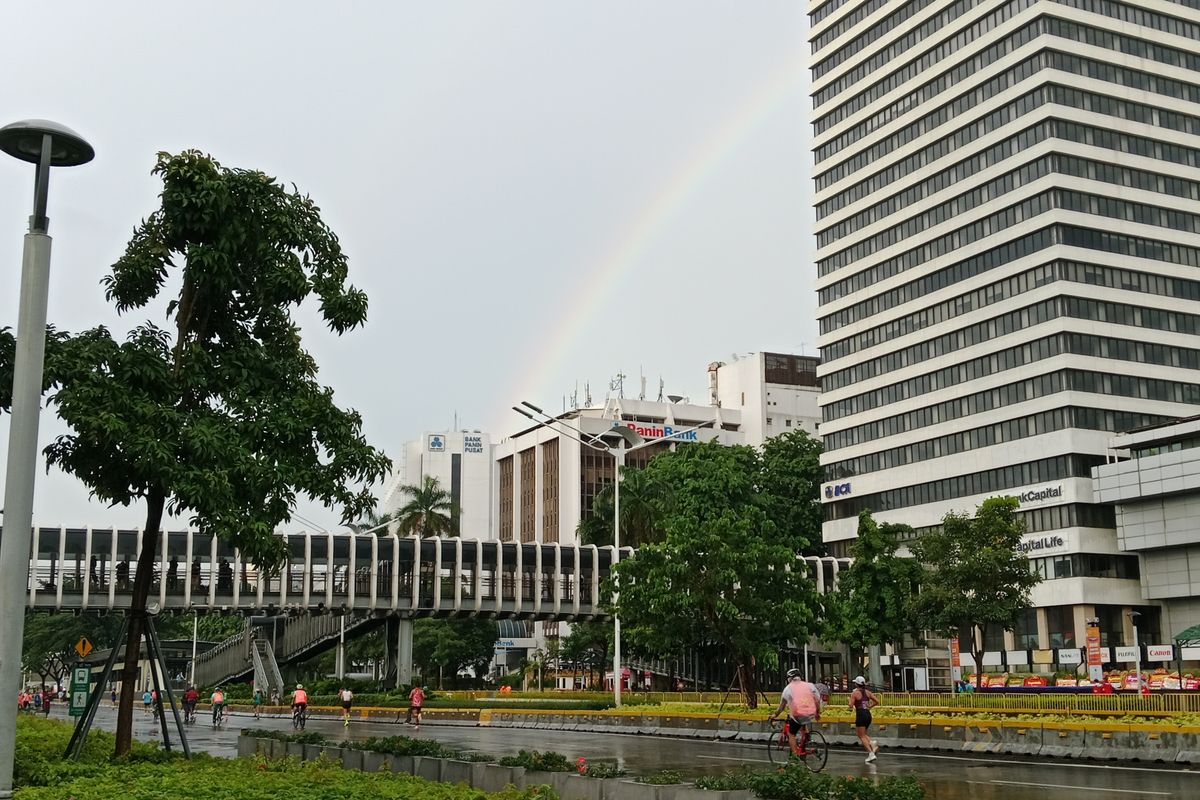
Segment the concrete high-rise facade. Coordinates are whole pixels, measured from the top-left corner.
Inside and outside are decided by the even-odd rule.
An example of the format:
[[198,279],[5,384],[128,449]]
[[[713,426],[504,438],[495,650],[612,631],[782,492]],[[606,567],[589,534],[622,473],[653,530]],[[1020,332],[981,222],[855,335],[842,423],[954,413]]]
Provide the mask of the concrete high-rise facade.
[[831,0],[810,4],[816,222],[826,513],[824,537],[838,556],[853,537],[859,510],[920,529],[937,524],[947,511],[971,511],[987,496],[1019,496],[1030,558],[1047,579],[1034,591],[1036,610],[988,648],[1000,651],[1078,646],[1086,618],[1099,617],[1105,638],[1119,645],[1128,634],[1127,612],[1138,607],[1145,627],[1155,615],[1140,593],[1136,566],[1118,547],[1113,509],[1095,501],[1089,470],[1104,461],[1111,433],[1194,413],[1200,398],[1200,62],[1200,3],[1085,0]]

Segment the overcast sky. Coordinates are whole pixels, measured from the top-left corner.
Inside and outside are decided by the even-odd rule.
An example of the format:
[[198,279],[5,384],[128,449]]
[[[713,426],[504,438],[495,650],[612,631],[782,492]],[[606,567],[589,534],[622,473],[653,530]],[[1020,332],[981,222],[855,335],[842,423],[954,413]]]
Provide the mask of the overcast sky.
[[[764,349],[814,354],[816,337],[804,4],[789,0],[544,0],[341,3],[317,2],[100,3],[55,1],[11,4],[0,27],[0,124],[37,116],[73,127],[97,149],[94,163],[52,174],[49,215],[54,243],[49,319],[69,331],[104,323],[122,335],[148,314],[115,315],[98,284],[141,218],[157,206],[158,182],[149,174],[156,152],[200,148],[226,165],[264,170],[312,195],[349,255],[351,280],[371,297],[368,325],[337,339],[306,316],[306,341],[340,404],[360,410],[370,441],[394,457],[407,439],[455,425],[508,436],[524,421],[508,409],[525,398],[550,410],[589,380],[594,400],[603,400],[610,378],[624,372],[626,396],[636,396],[642,371],[652,400],[662,376],[668,392],[704,402],[708,362]],[[0,155],[0,326],[15,327],[21,245],[32,200],[33,167]],[[141,525],[145,507],[109,509],[90,501],[82,484],[60,473],[39,471],[34,519],[42,525]],[[298,511],[317,525],[335,527],[340,514],[305,502]],[[49,413],[41,419],[43,444],[64,429]],[[0,446],[7,447],[7,415],[0,422]]]

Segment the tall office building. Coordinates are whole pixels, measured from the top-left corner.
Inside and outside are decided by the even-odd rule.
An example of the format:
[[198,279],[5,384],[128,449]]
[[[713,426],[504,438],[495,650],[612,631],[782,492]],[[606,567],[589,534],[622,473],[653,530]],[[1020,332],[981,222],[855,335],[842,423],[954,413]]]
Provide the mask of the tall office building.
[[813,0],[810,13],[816,216],[826,515],[824,537],[838,556],[853,537],[860,509],[921,529],[936,524],[947,511],[972,511],[985,497],[1017,495],[1028,532],[1023,547],[1046,580],[1034,591],[1035,606],[1015,630],[986,643],[989,650],[1019,652],[1080,646],[1087,617],[1099,617],[1105,644],[1129,644],[1129,610],[1139,609],[1143,643],[1162,639],[1156,608],[1141,598],[1137,557],[1119,550],[1112,507],[1096,503],[1089,470],[1103,462],[1111,433],[1194,413],[1200,398],[1200,73],[1200,3],[1147,0]]

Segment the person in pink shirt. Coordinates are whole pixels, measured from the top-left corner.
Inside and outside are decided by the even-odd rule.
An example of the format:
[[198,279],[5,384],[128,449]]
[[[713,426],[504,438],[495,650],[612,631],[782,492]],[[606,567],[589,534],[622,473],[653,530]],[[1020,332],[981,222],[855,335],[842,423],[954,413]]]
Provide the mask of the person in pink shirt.
[[421,722],[422,708],[425,697],[424,689],[420,685],[415,685],[410,692],[410,712],[414,720],[413,724],[418,727]]
[[[794,668],[787,672],[788,683],[783,690],[778,708],[767,718],[772,723],[784,709],[788,710],[787,730],[789,743],[793,754],[802,756],[802,746],[806,740],[808,727],[814,721],[820,719],[822,700],[820,692],[815,685],[804,680],[799,670]],[[796,736],[802,729],[806,734],[801,740],[801,745],[797,744]]]

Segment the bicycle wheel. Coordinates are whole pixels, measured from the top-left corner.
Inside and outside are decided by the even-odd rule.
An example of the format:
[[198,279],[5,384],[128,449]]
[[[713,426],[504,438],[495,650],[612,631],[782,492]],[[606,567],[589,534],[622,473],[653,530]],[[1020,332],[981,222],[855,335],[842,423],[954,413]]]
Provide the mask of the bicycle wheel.
[[301,726],[301,715],[298,709],[294,710],[292,720],[294,729],[299,729]]
[[804,751],[804,762],[809,771],[816,773],[821,771],[826,765],[828,757],[828,745],[820,731],[812,730],[809,734],[808,741]]
[[773,731],[772,735],[767,742],[769,760],[772,764],[781,766],[786,765],[791,754],[790,746],[786,730],[786,724]]

